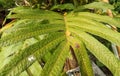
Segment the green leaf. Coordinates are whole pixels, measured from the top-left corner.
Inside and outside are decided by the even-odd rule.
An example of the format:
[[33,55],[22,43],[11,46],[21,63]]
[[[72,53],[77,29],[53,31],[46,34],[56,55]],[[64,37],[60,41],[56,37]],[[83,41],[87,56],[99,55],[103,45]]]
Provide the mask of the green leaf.
[[77,59],[79,64],[80,68],[81,75],[86,76],[93,76],[93,72],[91,64],[89,57],[87,53],[87,51],[83,43],[78,39],[74,37],[70,37],[69,40],[71,42],[72,48],[73,48]]
[[23,42],[19,42],[19,43],[11,45],[11,46],[6,47],[2,47],[1,49],[0,56],[0,61],[1,59],[0,64],[0,69],[13,58],[16,53],[19,52],[22,47]]
[[[45,63],[45,65],[43,69],[41,74],[44,76],[57,76],[62,75],[63,71],[64,62],[69,53],[69,46],[71,46],[76,50],[74,50],[76,54],[77,59],[81,59],[82,60],[78,60],[79,64],[86,64],[84,69],[82,73],[87,72],[86,76],[90,72],[92,76],[92,72],[88,69],[85,68],[89,67],[90,69],[89,63],[88,58],[85,47],[84,46],[94,55],[105,65],[111,70],[114,75],[119,76],[119,70],[120,61],[111,53],[109,49],[104,46],[89,34],[91,34],[99,36],[119,45],[120,43],[119,37],[120,38],[118,31],[117,33],[113,31],[104,24],[114,25],[118,27],[119,27],[120,22],[115,20],[115,19],[105,16],[95,14],[87,12],[74,12],[62,15],[52,11],[37,9],[35,9],[27,7],[19,7],[12,9],[10,14],[6,17],[11,18],[13,18],[18,19],[13,23],[13,27],[4,31],[3,32],[2,30],[3,34],[0,40],[0,45],[1,47],[6,46],[17,43],[23,41],[27,39],[34,38],[38,39],[36,42],[28,46],[27,45],[22,49],[18,51],[17,52],[13,57],[8,58],[9,61],[3,66],[0,69],[0,76],[16,76],[20,75],[23,71],[25,75],[26,74],[25,70],[29,70],[30,69],[32,71],[29,67],[33,65],[34,62],[39,60],[44,59]],[[81,41],[84,43],[79,43],[82,48],[80,49],[75,49],[76,47],[71,44],[69,44],[70,42],[74,43],[74,42],[70,41],[68,37],[72,37],[76,40],[74,41],[77,42]],[[42,35],[43,37],[39,39],[39,35],[40,37]],[[5,53],[5,50],[1,55]],[[86,61],[84,59],[85,56]],[[4,60],[4,58],[1,59]],[[88,63],[86,63],[84,62],[88,62]],[[50,57],[49,55],[50,52]],[[84,61],[82,62],[79,61]]]
[[43,34],[48,34],[54,32],[58,32],[60,30],[64,30],[65,28],[61,26],[63,25],[57,24],[59,25],[51,24],[46,24],[48,25],[44,25],[37,27],[30,27],[26,29],[22,29],[18,30],[15,32],[11,33],[6,36],[2,37],[0,40],[0,46],[6,46],[16,43],[20,41],[22,41],[29,38]]
[[[0,76],[4,76],[9,75],[17,76],[18,75],[33,63],[36,59],[36,58],[38,59],[43,57],[47,52],[56,47],[59,43],[60,42],[63,40],[64,40],[65,36],[62,34],[58,34],[58,32],[55,36],[55,34],[51,35],[47,38],[40,41],[32,45],[31,45],[27,48],[23,50],[22,50],[19,52],[17,54],[14,58],[12,58],[10,62],[3,67],[2,68],[0,71]],[[34,59],[30,61],[29,58],[30,58],[33,57]],[[59,35],[59,39],[58,37]]]
[[51,58],[49,58],[49,59],[45,65],[41,74],[41,76],[59,76],[61,74],[65,61],[68,56],[69,52],[69,46],[68,42],[65,41],[61,43],[58,47],[53,54]]
[[[120,22],[116,20],[113,18],[106,16],[96,14],[87,12],[80,12],[76,14],[72,13],[68,15],[68,19],[70,16],[73,16],[73,17],[76,16],[79,18],[85,18],[89,20],[89,19],[92,20],[105,23],[116,26],[116,27],[120,27],[119,23],[120,25]],[[71,17],[71,18],[72,18],[72,17]]]
[[[49,23],[49,21],[45,20],[41,19],[43,20],[31,19],[23,19],[21,20],[17,20],[11,24],[13,24],[14,25],[10,28],[5,30],[3,29],[4,32],[7,33],[16,32],[18,30],[31,28],[36,27],[38,27],[45,24],[45,25]],[[38,24],[35,24],[36,23]],[[34,25],[34,26],[33,27],[33,25]],[[3,28],[4,28],[4,27],[3,26]],[[1,30],[1,31],[2,31],[3,30]]]
[[[57,13],[51,11],[45,10],[35,9],[27,7],[15,7],[17,8],[13,8],[11,11],[11,14],[8,15],[7,18],[16,18],[29,19],[49,19],[50,20],[57,19],[61,20],[59,19],[63,19],[62,16]],[[13,13],[15,14],[12,14]],[[52,17],[52,18],[51,19],[51,17]]]
[[[120,45],[120,40],[119,42],[120,37],[120,33],[117,32],[112,30],[113,29],[108,29],[95,26],[92,26],[89,24],[90,25],[86,24],[83,23],[82,25],[84,26],[80,26],[76,21],[76,23],[72,25],[73,24],[70,25],[71,27],[74,26],[74,28],[78,30],[82,30],[86,32],[88,32],[95,35],[99,36],[109,41],[118,45]],[[102,30],[102,31],[101,32],[101,30]]]
[[114,7],[108,3],[103,2],[99,1],[101,2],[94,2],[84,5],[77,7],[78,8],[74,10],[77,11],[85,9],[100,9],[105,10],[110,9],[114,9]]
[[62,4],[56,5],[51,8],[51,10],[72,10],[76,7],[72,6],[74,5],[70,3],[65,3],[67,4]]
[[[68,14],[70,15],[66,16],[66,23],[68,27],[68,29],[71,28],[73,28],[77,30],[81,30],[92,34],[95,35],[99,36],[109,41],[118,45],[120,45],[120,39],[119,41],[120,37],[120,34],[118,32],[114,31],[101,23],[102,22],[98,22],[96,21],[100,19],[94,20],[88,19],[90,18],[84,19],[87,17],[80,18],[84,15],[82,15],[79,17],[78,15],[72,14]],[[88,14],[90,13],[85,13]],[[94,15],[96,15],[95,13]],[[98,14],[97,16],[99,16]],[[108,18],[107,20],[109,20]]]
[[88,34],[79,30],[75,30],[71,29],[72,32],[78,36],[80,36],[78,38],[82,40],[85,44],[86,46],[95,57],[99,59],[98,60],[110,69],[110,70],[113,74],[118,73],[115,75],[120,75],[120,72],[118,72],[120,69],[120,61],[114,56],[112,52],[109,52],[111,51],[107,48],[94,38]]
[[[90,19],[82,17],[78,17],[75,16],[71,17],[66,17],[69,19],[67,21],[69,26],[69,24],[72,25],[73,25],[74,22],[76,22],[77,26],[79,22],[80,24],[78,25],[85,24],[90,26],[94,26],[108,29],[109,28],[102,23],[95,20]],[[74,24],[74,25],[75,25],[76,24]]]

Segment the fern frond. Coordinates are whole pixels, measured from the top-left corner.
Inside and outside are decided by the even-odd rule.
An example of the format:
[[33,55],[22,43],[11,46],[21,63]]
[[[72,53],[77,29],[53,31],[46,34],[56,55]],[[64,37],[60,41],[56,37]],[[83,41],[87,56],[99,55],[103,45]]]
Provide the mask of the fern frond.
[[[21,29],[25,29],[28,28],[26,29],[33,27],[37,27],[38,25],[38,27],[45,24],[50,23],[46,20],[42,20],[32,19],[24,19],[20,20],[17,21],[16,19],[16,22],[14,22],[12,27],[6,30],[5,29],[5,33],[9,33],[13,31],[13,32],[17,32],[16,31]],[[36,23],[36,24],[35,25],[35,23]],[[6,26],[6,25],[5,24],[5,26]]]
[[111,29],[108,29],[95,26],[92,26],[89,24],[90,25],[83,23],[82,26],[76,22],[75,24],[70,24],[71,27],[76,29],[77,30],[82,30],[89,33],[99,36],[109,41],[118,45],[120,45],[120,39],[119,41],[120,37],[120,33],[116,32]]
[[110,29],[102,23],[94,20],[83,18],[85,17],[73,17],[69,18],[69,16],[67,21],[68,23],[66,24],[70,25],[68,24],[73,25],[75,21],[76,25],[78,25],[78,24],[82,26],[84,24],[91,26],[95,26],[103,28]]
[[[5,76],[9,75],[16,76],[20,74],[20,73],[26,69],[38,58],[38,59],[42,57],[49,51],[57,46],[61,41],[65,39],[65,36],[62,34],[58,34],[57,32],[55,36],[55,34],[50,35],[49,37],[38,42],[32,45],[31,45],[27,48],[23,50],[22,50],[18,53],[17,54],[13,59],[0,70],[0,76]],[[29,61],[28,58],[31,57],[32,55],[35,59],[35,60]],[[58,37],[59,35],[59,39]]]
[[[119,41],[120,37],[120,34],[119,33],[114,31],[111,29],[107,27],[103,24],[99,22],[95,21],[97,20],[92,20],[88,18],[89,19],[84,19],[87,17],[84,18],[83,16],[82,18],[83,14],[81,17],[77,16],[79,17],[74,16],[74,13],[73,15],[71,14],[69,15],[66,16],[67,21],[66,19],[67,23],[68,29],[71,28],[73,28],[77,30],[81,30],[87,32],[101,37],[109,41],[118,45],[120,45],[120,39]],[[71,17],[72,16],[74,17]]]
[[8,61],[9,63],[10,59],[12,59],[15,53],[17,53],[22,47],[22,42],[18,42],[20,43],[17,43],[7,47],[1,47],[0,56],[0,61],[1,59],[0,64],[0,70]]
[[[93,37],[89,34],[93,34],[101,37],[104,38],[109,41],[118,44],[116,45],[120,45],[120,34],[117,32],[112,31],[111,29],[105,26],[105,24],[114,25],[118,27],[120,27],[120,22],[115,20],[112,18],[91,13],[85,12],[77,13],[73,12],[66,15],[66,13],[65,12],[64,16],[52,11],[36,9],[25,7],[18,7],[11,10],[12,13],[7,16],[7,18],[14,18],[21,19],[12,24],[14,25],[12,28],[8,29],[4,32],[3,31],[4,35],[6,32],[6,35],[2,36],[0,40],[0,45],[1,47],[6,46],[20,42],[25,40],[31,38],[41,35],[46,35],[45,37],[30,45],[19,51],[12,57],[11,58],[4,66],[0,68],[0,76],[17,76],[22,72],[29,68],[35,61],[39,60],[44,59],[45,56],[52,51],[51,56],[49,56],[49,59],[45,60],[45,65],[42,71],[41,75],[44,76],[57,76],[61,75],[65,60],[69,53],[69,46],[71,45],[75,51],[75,53],[79,63],[80,64],[84,65],[85,67],[82,66],[83,72],[81,72],[87,76],[89,72],[91,76],[92,76],[92,70],[88,70],[90,69],[90,64],[89,60],[87,55],[86,48],[93,54],[104,64],[111,70],[114,75],[119,75],[120,61],[110,52],[111,51],[99,42]],[[76,46],[74,46],[75,42],[79,43],[81,48],[76,48]],[[73,37],[73,40],[72,40],[67,37]],[[83,73],[87,71],[87,74]],[[32,56],[32,60],[30,59]],[[68,43],[71,42],[71,44]],[[85,69],[88,68],[89,68],[89,69]]]
[[59,76],[61,74],[63,66],[64,66],[64,63],[67,57],[68,57],[69,51],[69,46],[68,42],[65,41],[61,43],[58,47],[53,54],[51,58],[49,58],[49,59],[45,65],[42,72],[41,71],[41,76]]
[[120,69],[120,63],[118,59],[113,55],[113,52],[112,54],[108,48],[107,48],[102,44],[94,38],[88,34],[79,30],[72,30],[74,29],[70,30],[75,34],[77,35],[75,36],[79,36],[79,40],[80,39],[84,42],[86,46],[95,57],[99,59],[98,60],[108,67],[111,71],[113,74],[118,73],[115,75],[120,75],[120,72],[118,72]]
[[90,60],[89,59],[89,55],[88,57],[87,51],[83,43],[78,39],[74,37],[69,37],[69,40],[72,46],[72,48],[73,48],[78,61],[80,68],[81,75],[86,76],[93,76],[93,72]]
[[59,25],[53,24],[47,24],[49,25],[44,25],[37,27],[35,27],[31,28],[33,27],[26,29],[21,29],[6,36],[1,38],[0,41],[0,46],[7,46],[11,44],[16,43],[20,41],[22,41],[29,38],[43,34],[54,32],[58,32],[60,30],[65,30],[65,29],[64,25],[62,28],[62,25],[58,24]]
[[95,2],[91,3],[77,7],[78,8],[74,10],[77,11],[79,11],[85,9],[100,9],[105,10],[109,9],[113,9],[115,8],[111,5],[107,3],[103,2]]
[[105,23],[116,26],[116,27],[120,27],[119,23],[120,25],[120,22],[110,17],[106,16],[104,16],[100,15],[87,12],[82,12],[78,13],[74,14],[75,13],[72,14],[72,13],[67,16],[69,19],[72,15],[74,17],[75,16],[79,17],[80,19],[81,17],[84,18],[94,20],[96,21]]
[[10,11],[15,14],[10,14],[6,17],[9,18],[16,18],[29,19],[50,19],[48,20],[55,19],[63,19],[63,17],[57,13],[51,11],[45,10],[47,11],[44,10],[36,9],[25,7],[18,7],[14,8]]
[[107,3],[103,2],[92,2],[94,3],[87,4],[82,7],[87,8],[89,8],[87,9],[92,8],[101,9],[105,10],[110,9],[114,9],[114,6],[111,5]]
[[62,4],[56,5],[51,8],[51,10],[58,10],[56,9],[65,10],[73,10],[75,8],[72,3],[68,3],[66,4]]
[[23,19],[25,20],[21,20],[14,23],[14,26],[9,29],[5,30],[4,32],[8,34],[21,31],[28,30],[33,30],[37,28],[41,30],[42,29],[44,29],[48,27],[49,29],[50,25],[52,27],[60,27],[60,26],[64,28],[64,24],[60,23],[55,23],[57,24],[53,23],[55,24],[48,24],[50,23],[46,20],[40,20],[30,19],[32,20],[28,19]]

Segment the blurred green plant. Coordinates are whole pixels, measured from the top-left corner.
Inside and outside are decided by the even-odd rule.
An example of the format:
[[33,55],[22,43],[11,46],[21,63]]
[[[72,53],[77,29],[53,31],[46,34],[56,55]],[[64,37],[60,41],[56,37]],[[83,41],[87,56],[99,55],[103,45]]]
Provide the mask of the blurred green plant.
[[15,1],[13,0],[0,0],[0,8],[10,8],[14,6],[15,5]]
[[[69,58],[74,55],[76,57],[76,61],[80,67],[80,73],[84,76],[94,76],[90,60],[87,51],[91,52],[95,57],[111,71],[114,76],[119,76],[120,74],[119,69],[120,71],[120,60],[117,59],[115,55],[111,52],[109,48],[103,45],[95,36],[97,36],[117,45],[120,45],[120,33],[113,30],[106,26],[106,24],[110,24],[108,26],[114,25],[115,26],[119,28],[120,28],[120,22],[113,18],[104,15],[96,14],[95,12],[91,12],[91,10],[100,9],[105,10],[109,9],[113,9],[113,6],[110,5],[102,2],[98,2],[88,3],[93,1],[83,0],[68,0],[59,0],[61,1],[55,0],[38,0],[41,2],[39,3],[38,3],[34,0],[36,2],[35,4],[40,4],[38,8],[34,7],[34,3],[35,2],[29,2],[12,9],[6,18],[9,19],[15,19],[0,30],[1,35],[2,34],[0,41],[1,52],[0,53],[1,60],[0,65],[0,76],[40,76],[63,76],[65,71],[64,72],[65,62],[67,58]],[[101,4],[104,6],[96,6],[99,5]],[[89,3],[86,5],[84,4]]]

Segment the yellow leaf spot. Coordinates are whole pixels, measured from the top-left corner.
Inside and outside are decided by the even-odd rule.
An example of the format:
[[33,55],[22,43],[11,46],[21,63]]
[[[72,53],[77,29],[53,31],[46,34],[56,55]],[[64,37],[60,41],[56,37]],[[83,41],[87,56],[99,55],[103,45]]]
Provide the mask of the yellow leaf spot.
[[66,31],[66,36],[70,36],[71,33],[68,31]]

